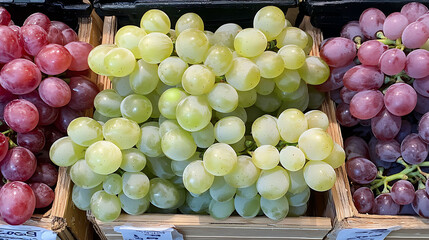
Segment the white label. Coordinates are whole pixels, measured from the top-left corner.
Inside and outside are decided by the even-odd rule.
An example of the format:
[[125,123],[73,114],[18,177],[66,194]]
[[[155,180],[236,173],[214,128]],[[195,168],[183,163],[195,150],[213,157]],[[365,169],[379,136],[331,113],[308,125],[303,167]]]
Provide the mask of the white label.
[[18,226],[0,225],[0,240],[56,240],[57,238],[57,234],[50,230],[49,230],[42,228],[30,226],[24,226],[22,225]]
[[141,228],[125,226],[114,227],[114,231],[122,234],[124,240],[183,240],[183,235],[181,234],[175,229],[171,226],[162,227],[164,226],[156,227],[143,227]]
[[357,229],[359,228],[347,229],[341,230],[338,234],[336,239],[339,240],[382,240],[386,238],[391,231],[400,229],[397,227],[393,227],[395,228],[381,229]]

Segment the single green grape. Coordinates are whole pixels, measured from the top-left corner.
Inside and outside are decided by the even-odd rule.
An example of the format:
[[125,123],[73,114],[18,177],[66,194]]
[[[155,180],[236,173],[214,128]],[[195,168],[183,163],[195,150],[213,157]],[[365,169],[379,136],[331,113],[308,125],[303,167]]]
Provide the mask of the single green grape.
[[223,143],[232,144],[237,142],[244,136],[245,130],[245,125],[243,121],[239,118],[234,116],[231,116],[220,119],[215,125],[214,128],[214,135],[217,141]]
[[107,117],[119,117],[121,116],[120,105],[123,99],[123,97],[116,93],[115,90],[111,89],[107,89],[102,91],[97,94],[94,100],[94,106],[99,113]]
[[239,98],[237,91],[230,85],[225,83],[216,83],[211,91],[208,93],[207,98],[211,107],[218,112],[227,113],[234,111],[237,107],[238,106]]
[[205,59],[204,64],[205,65],[212,70],[213,73],[217,76],[222,76],[226,74],[226,73],[230,68],[232,64],[233,57],[232,52],[228,47],[219,45],[215,45],[209,49],[207,56]]
[[227,144],[223,143],[215,143],[206,150],[203,157],[203,161],[205,169],[210,173],[216,176],[223,176],[231,172],[237,162],[237,156],[235,152],[232,147]]
[[289,203],[289,206],[299,207],[300,206],[307,204],[310,198],[310,194],[311,192],[309,187],[306,187],[303,191],[298,193],[294,194],[288,192],[286,195],[287,198]]
[[88,64],[91,70],[96,73],[100,75],[108,76],[109,74],[104,64],[104,61],[106,56],[109,51],[116,47],[115,45],[111,44],[109,45],[99,45],[92,49],[88,56]]
[[252,218],[256,216],[259,212],[260,210],[260,201],[261,195],[257,195],[252,198],[244,198],[240,196],[235,196],[234,201],[234,203],[235,209],[240,216],[247,219],[248,218]]
[[184,99],[188,96],[188,94],[182,90],[178,88],[171,88],[162,93],[159,99],[158,106],[160,113],[165,117],[169,119],[175,119],[176,117],[176,109],[178,104]]
[[185,71],[188,67],[188,64],[184,61],[178,57],[174,56],[170,56],[162,61],[159,65],[158,70],[158,75],[161,81],[165,84],[171,86],[175,86],[181,83],[182,77]]
[[222,119],[226,117],[234,116],[239,118],[244,122],[246,123],[247,121],[247,114],[246,110],[242,107],[238,107],[233,111],[228,113],[216,112],[215,113],[216,118],[218,119]]
[[212,89],[215,83],[215,76],[213,72],[209,68],[204,65],[193,65],[187,68],[182,77],[182,86],[186,92],[192,95],[201,95],[209,93]]
[[310,56],[306,58],[305,63],[302,67],[298,69],[298,71],[302,79],[307,83],[313,85],[318,85],[323,83],[327,81],[330,75],[330,69],[326,62],[321,59],[321,58],[314,56]]
[[[201,154],[200,152],[196,152],[192,157],[186,160],[182,161],[171,161],[171,168],[173,172],[176,176],[182,177],[183,175],[184,170],[190,163],[199,159],[200,159],[199,155]],[[183,177],[182,179],[182,184],[183,182]]]
[[157,86],[159,81],[158,72],[158,64],[152,64],[148,63],[141,59],[137,63],[134,68],[129,77],[130,85],[131,89],[137,94],[146,95],[154,91]]
[[187,63],[192,64],[198,64],[203,62],[205,58],[210,45],[207,37],[202,30],[191,28],[185,30],[178,35],[175,46],[178,56]]
[[153,64],[157,64],[170,56],[173,51],[173,43],[171,39],[165,34],[157,32],[152,32],[141,38],[140,42],[138,44],[138,50],[139,48],[141,58],[148,63]]
[[213,39],[214,42],[219,45],[225,46],[231,49],[234,49],[234,41],[235,37],[242,29],[240,26],[234,23],[228,23],[222,25],[214,32]]
[[86,148],[75,143],[74,143],[70,137],[62,137],[54,142],[51,147],[49,153],[49,157],[54,164],[61,167],[68,167],[73,165],[79,160],[84,158]]
[[301,192],[305,190],[308,186],[304,178],[304,173],[303,168],[297,171],[291,171],[289,172],[290,180],[290,186],[287,194],[296,194]]
[[67,129],[67,133],[74,143],[87,147],[93,143],[98,141],[103,140],[102,127],[100,123],[93,119],[86,117],[80,117],[71,121]]
[[170,179],[174,177],[175,175],[172,170],[171,168],[171,164],[172,160],[165,156],[161,156],[163,157],[157,157],[153,158],[149,157],[147,159],[147,166],[149,171],[156,176],[163,179]]
[[248,28],[244,29],[237,34],[234,40],[234,48],[239,55],[246,57],[255,57],[263,53],[267,46],[267,39],[263,32],[255,28]]
[[162,154],[161,143],[161,137],[159,129],[159,127],[153,126],[143,126],[141,129],[141,133],[139,141],[137,143],[137,148],[147,156],[150,157],[156,157],[161,155]]
[[139,41],[145,36],[148,34],[143,29],[136,26],[131,25],[127,25],[123,27],[122,27],[116,32],[115,37],[115,44],[119,47],[125,48],[131,51],[134,55],[136,59],[140,59],[141,57],[140,52],[138,48]]
[[300,85],[301,81],[301,78],[298,72],[299,71],[293,70],[285,69],[282,74],[281,74],[277,77],[273,79],[277,87],[282,91],[288,93],[292,93],[298,89]]
[[253,21],[253,26],[258,29],[264,33],[268,41],[274,40],[280,33],[283,29],[285,24],[286,19],[284,14],[282,10],[277,7],[273,6],[267,6],[260,9],[256,14]]
[[307,38],[308,36],[308,41],[306,47],[304,48],[303,49],[306,54],[309,55],[313,47],[313,40],[312,36],[308,33],[306,31]]
[[169,132],[170,130],[177,129],[182,129],[176,120],[166,120],[162,122],[159,127],[159,130],[161,137],[165,135],[165,133]]
[[304,168],[304,178],[308,186],[312,189],[316,191],[326,191],[330,189],[334,186],[336,179],[336,174],[334,169],[328,163],[321,161],[308,161]]
[[287,69],[294,70],[298,69],[303,66],[306,60],[306,55],[303,49],[298,46],[294,45],[286,45],[279,49],[278,54],[283,59],[284,63],[284,67]]
[[197,196],[193,196],[193,194],[188,192],[186,195],[186,203],[193,212],[198,213],[204,213],[204,214],[208,211],[210,203],[212,199],[211,195],[210,195],[209,191],[207,191]]
[[279,89],[277,85],[273,92],[275,93],[277,97],[283,101],[291,102],[299,100],[302,100],[304,96],[307,96],[308,98],[308,88],[306,82],[301,79],[298,85],[298,88],[291,92],[285,92]]
[[180,206],[177,206],[181,200],[184,202],[185,195],[184,190],[177,187],[169,181],[164,179],[158,178],[154,178],[150,180],[150,188],[149,195],[151,204],[159,208],[163,209],[176,208]]
[[249,199],[254,197],[259,194],[258,193],[256,186],[256,182],[248,187],[238,188],[237,187],[236,196],[240,196],[240,197]]
[[257,118],[252,124],[252,126],[251,130],[252,136],[258,146],[265,145],[269,145],[276,146],[280,140],[280,135],[279,131],[277,127],[277,119],[274,117],[266,114],[262,116]]
[[122,209],[128,214],[133,215],[140,215],[147,211],[150,205],[149,197],[147,196],[143,198],[137,199],[132,199],[128,197],[123,193],[122,193],[118,195],[120,196],[119,197],[121,204]]
[[275,111],[280,107],[282,103],[281,100],[276,94],[272,93],[271,94],[265,95],[258,95],[256,100],[255,105],[257,107],[266,113],[271,113]]
[[212,198],[217,201],[222,202],[224,202],[232,199],[234,196],[236,192],[236,188],[229,185],[224,179],[224,177],[215,177],[214,181],[209,191]]
[[307,118],[308,126],[309,129],[314,128],[320,128],[326,131],[329,125],[329,120],[326,114],[323,112],[319,110],[312,110],[305,113],[305,117]]
[[[254,59],[254,60],[260,71],[261,77],[266,78],[274,78],[280,75],[284,70],[285,66],[284,59],[282,59],[281,55],[278,54],[272,51],[265,51]],[[305,61],[305,57],[304,55],[304,59]]]
[[111,174],[104,178],[103,183],[103,190],[112,195],[117,195],[121,193],[122,191],[122,178],[120,175],[116,174]]
[[159,118],[161,114],[159,110],[158,105],[160,96],[156,91],[152,91],[154,92],[150,93],[147,95],[146,96],[149,100],[151,104],[152,108],[152,112],[150,116],[150,118]]
[[309,101],[309,97],[308,92],[303,92],[303,95],[296,99],[290,100],[283,100],[282,104],[278,111],[278,113],[280,113],[287,109],[291,109],[292,108],[297,109],[301,111],[305,111],[308,107]]
[[123,101],[121,102],[120,109],[123,117],[129,119],[138,123],[142,123],[149,119],[152,113],[152,105],[150,101],[147,97],[140,95],[136,94],[132,94],[126,97],[125,97]]
[[338,144],[334,142],[334,146],[332,151],[328,157],[322,160],[332,166],[334,169],[339,167],[343,165],[346,157],[344,149]]
[[134,93],[130,86],[129,77],[129,75],[128,75],[124,77],[114,77],[111,79],[112,87],[120,96],[125,97],[129,95]]
[[279,152],[276,147],[275,147],[271,145],[262,145],[255,149],[255,150],[252,155],[252,161],[256,167],[260,169],[267,170],[271,169],[278,165],[280,160],[280,156]]
[[122,161],[120,167],[123,170],[129,172],[139,172],[143,170],[145,168],[147,161],[146,157],[142,152],[135,148],[129,148],[131,149],[127,149],[121,150],[122,154]]
[[262,170],[258,180],[256,184],[257,189],[260,195],[265,198],[271,200],[275,200],[280,198],[285,195],[289,188],[290,180],[288,172],[280,166],[277,166],[269,170]]
[[244,108],[250,107],[250,106],[254,105],[257,99],[257,94],[255,89],[250,89],[252,90],[244,91],[237,91],[238,97],[238,106]]
[[302,30],[298,28],[294,27],[285,27],[281,32],[276,38],[277,46],[279,49],[286,45],[295,45],[303,49],[306,47],[309,40],[307,34]]
[[299,147],[303,152],[306,156],[307,159],[312,160],[322,160],[328,157],[331,153],[334,147],[334,143],[331,136],[325,131],[319,128],[314,128],[304,131],[299,138],[298,143]]
[[206,30],[204,32],[207,37],[209,41],[209,44],[212,46],[216,44],[213,37],[214,37],[214,33],[210,31]]
[[250,60],[242,57],[237,58],[233,59],[232,65],[228,72],[225,75],[226,81],[232,86],[236,89],[240,91],[248,91],[256,87],[260,80],[260,71],[257,65]]
[[85,211],[90,210],[90,204],[91,198],[94,193],[103,189],[102,185],[101,184],[91,189],[85,189],[80,187],[76,185],[73,186],[72,195],[72,200],[75,206],[81,210]]
[[146,196],[149,192],[150,186],[149,179],[144,173],[140,172],[130,173],[132,172],[125,172],[122,177],[122,190],[124,194],[128,197],[132,199],[140,199]]
[[93,119],[99,122],[99,123],[103,123],[103,124],[107,121],[113,117],[108,117],[103,115],[99,112],[96,110],[94,110],[93,117]]
[[176,108],[176,117],[178,122],[182,128],[188,131],[192,132],[200,130],[204,128],[210,122],[212,115],[212,110],[205,96],[188,96],[180,101]]
[[303,168],[306,161],[304,153],[298,148],[294,146],[285,146],[280,152],[280,162],[281,164],[286,170],[291,171],[297,171]]
[[298,207],[290,206],[289,209],[288,217],[297,217],[302,216],[306,214],[308,205],[306,204],[303,205]]
[[268,79],[261,77],[260,81],[256,87],[255,86],[255,91],[260,95],[267,95],[273,92],[275,87],[275,81],[274,83],[273,79]]
[[192,132],[191,134],[193,138],[195,143],[196,143],[197,147],[202,148],[207,148],[211,146],[215,141],[214,128],[213,124],[209,122],[206,127],[198,131]]
[[261,197],[260,202],[261,208],[265,215],[269,218],[276,221],[280,221],[286,217],[289,211],[289,202],[285,195],[280,198],[275,200],[271,200]]
[[194,13],[185,13],[178,19],[175,26],[175,30],[176,36],[179,36],[181,32],[182,32],[187,29],[197,29],[201,31],[204,31],[204,23],[200,16],[198,14]]
[[171,159],[178,161],[182,161],[187,159],[191,157],[196,151],[197,146],[194,141],[191,134],[185,130],[179,129],[174,129],[164,134],[162,138],[161,143],[162,150],[165,155]]
[[185,186],[186,189],[190,192],[196,194],[200,194],[206,192],[211,186],[214,180],[214,176],[206,170],[204,166],[203,161],[199,160],[192,162],[186,166],[185,170],[183,172],[183,182]]
[[292,143],[296,143],[300,137],[302,133],[308,129],[308,124],[304,114],[300,110],[291,108],[284,111],[279,115],[277,122],[277,126],[279,130],[281,138],[287,142]]
[[131,120],[124,118],[114,118],[107,121],[103,126],[103,134],[105,139],[115,144],[121,149],[128,149],[134,147],[140,139],[140,129],[139,125],[135,122]]
[[105,178],[105,176],[93,172],[84,159],[77,161],[70,169],[70,177],[73,182],[73,183],[82,188],[86,189],[90,189],[95,187],[101,184]]
[[107,175],[116,171],[120,167],[122,160],[122,154],[120,149],[116,145],[111,142],[107,141],[98,141],[90,146],[86,151],[85,155],[85,159],[87,163],[91,170],[98,174]]
[[311,109],[319,109],[323,103],[326,97],[326,93],[325,92],[321,92],[314,87],[316,86],[309,85],[308,88],[309,101],[308,108]]
[[230,144],[230,145],[234,150],[235,152],[240,153],[244,151],[245,149],[246,151],[246,136],[243,136],[239,141],[233,144]]
[[134,54],[129,50],[125,48],[117,47],[119,48],[114,48],[109,51],[105,56],[104,61],[104,65],[106,70],[109,74],[109,76],[119,77],[123,77],[128,75],[133,71],[136,64],[136,60]]
[[212,199],[209,205],[209,213],[211,217],[217,220],[222,220],[227,218],[233,213],[235,209],[234,204],[234,199],[232,198],[228,200],[223,202],[219,202],[214,199]]
[[231,186],[238,189],[241,188],[246,188],[252,186],[257,180],[261,171],[253,164],[251,157],[244,155],[240,155],[237,159],[237,164],[233,168],[228,174],[224,176],[226,183]]
[[101,221],[106,222],[111,222],[118,218],[121,213],[121,203],[118,197],[114,195],[109,194],[106,192],[102,190],[99,191],[95,193],[94,193],[92,197],[91,196],[90,209],[92,214],[94,214],[95,218]]
[[140,23],[140,27],[146,31],[148,33],[154,32],[158,32],[166,34],[169,32],[171,25],[170,20],[167,14],[160,10],[156,9],[152,9],[146,12],[145,12],[141,19]]

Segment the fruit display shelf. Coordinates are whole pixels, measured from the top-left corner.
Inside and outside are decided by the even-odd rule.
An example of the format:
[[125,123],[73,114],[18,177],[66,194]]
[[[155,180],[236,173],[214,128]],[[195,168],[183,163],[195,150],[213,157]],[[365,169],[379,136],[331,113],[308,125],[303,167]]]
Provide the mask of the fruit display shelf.
[[[88,210],[87,214],[88,218],[93,224],[96,231],[101,239],[122,239],[122,235],[114,230],[115,227],[125,226],[141,228],[166,226],[173,227],[183,234],[185,239],[295,239],[321,239],[325,237],[332,228],[331,220],[335,209],[330,191],[322,193],[312,193],[309,207],[311,216],[295,217],[288,217],[280,221],[273,221],[266,217],[257,217],[250,219],[245,219],[239,216],[232,216],[223,221],[215,220],[208,215],[167,214],[156,214],[146,213],[142,215],[136,216],[125,214],[121,214],[117,220],[108,223],[97,220]],[[335,112],[333,103],[327,98],[321,108],[328,115],[330,123],[328,132],[333,136],[334,141],[342,146],[342,138],[340,133],[340,129],[335,117]],[[103,37],[102,43],[105,44],[113,43],[117,25],[117,20],[116,16],[108,16],[104,18]],[[318,45],[321,41],[321,32],[309,25],[309,19],[306,19],[307,23],[303,25],[316,42],[311,53],[318,55]],[[97,85],[102,89],[108,89],[112,87],[109,78],[102,76],[98,76]],[[337,175],[344,171],[340,170]]]
[[[24,223],[23,225],[37,227],[49,230],[56,232],[58,237],[63,240],[86,239],[93,239],[93,230],[91,224],[87,219],[85,213],[76,208],[72,202],[71,198],[73,185],[67,172],[67,168],[60,167],[58,175],[58,180],[55,189],[55,199],[52,205],[52,208],[43,214],[34,214],[31,219]],[[78,19],[78,36],[80,41],[88,42],[94,46],[98,45],[101,38],[102,25],[102,21],[94,12],[88,17],[82,17]],[[88,74],[92,81],[95,81],[96,75],[94,74]],[[0,225],[7,225],[6,223],[0,220]],[[91,116],[93,112],[87,112],[86,115]],[[20,229],[18,225],[16,229]]]

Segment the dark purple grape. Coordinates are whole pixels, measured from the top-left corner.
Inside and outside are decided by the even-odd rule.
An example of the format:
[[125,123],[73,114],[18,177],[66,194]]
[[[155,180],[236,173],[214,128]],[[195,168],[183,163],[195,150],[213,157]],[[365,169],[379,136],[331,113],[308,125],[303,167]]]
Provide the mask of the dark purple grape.
[[0,85],[0,102],[5,103],[7,103],[17,98],[16,95],[13,94],[5,89]]
[[429,194],[429,180],[426,180],[425,189],[428,194]]
[[352,62],[356,55],[356,47],[355,43],[351,40],[346,38],[338,37],[330,39],[324,43],[320,50],[320,56],[329,66],[334,67],[342,67],[347,65]]
[[342,102],[341,98],[340,97],[340,89],[337,89],[330,91],[330,93],[329,93],[332,100],[333,101],[337,104],[341,104]]
[[427,113],[425,113],[419,121],[418,128],[418,133],[420,137],[424,142],[429,143],[429,112]]
[[32,189],[35,195],[36,199],[36,208],[44,208],[49,206],[53,201],[55,197],[55,194],[53,190],[47,185],[43,183],[30,183],[29,185]]
[[28,181],[29,182],[40,182],[52,187],[57,183],[58,175],[58,171],[55,166],[49,163],[41,163],[39,162],[33,175]]
[[60,138],[65,136],[65,134],[61,132],[57,129],[54,127],[48,127],[50,126],[46,127],[44,131],[45,137],[45,142],[46,140],[45,147],[46,148],[49,150],[50,146],[57,140]]
[[82,115],[81,113],[70,108],[66,106],[61,108],[60,111],[59,115],[55,122],[55,125],[58,129],[59,130],[64,133],[67,133],[67,128],[71,121],[81,116]]
[[31,178],[35,171],[37,164],[36,158],[32,152],[25,148],[19,146],[9,150],[7,154],[2,162],[1,167],[1,172],[4,177],[8,180],[13,181],[25,181]]
[[[377,67],[371,66],[359,65],[352,68],[345,73],[343,78],[343,82],[344,86],[351,90],[355,91],[372,90],[376,90],[381,87],[384,81],[384,75]],[[377,63],[378,65],[378,58]]]
[[369,159],[378,167],[382,167],[385,169],[389,169],[391,166],[392,164],[393,163],[380,160],[380,159],[376,153],[376,149],[375,146],[377,145],[378,141],[375,137],[372,137],[369,142],[368,144],[369,146],[369,153],[370,157]]
[[355,37],[359,37],[363,40],[361,41],[365,40],[365,38],[362,32],[358,21],[351,21],[344,25],[343,27],[340,34],[341,37],[351,39],[349,40],[354,40]]
[[414,216],[418,215],[414,210],[412,206],[412,204],[409,204],[401,206],[401,211],[400,209],[399,215],[409,215]]
[[348,160],[349,159],[356,157],[370,158],[369,157],[369,149],[368,145],[365,141],[365,140],[359,137],[355,136],[351,136],[346,139],[344,143],[344,149]]
[[412,127],[411,123],[407,120],[403,119],[402,118],[401,127],[398,133],[395,138],[399,143],[401,143],[405,137],[409,135],[411,133]]
[[80,111],[88,109],[93,108],[93,102],[95,97],[99,91],[98,87],[92,82],[88,80],[83,77],[72,77],[69,82],[69,86],[71,90],[71,99],[68,105],[68,107],[77,111]]
[[59,113],[59,109],[51,107],[48,105],[40,98],[39,94],[36,89],[35,91],[31,92],[27,94],[23,95],[20,96],[21,99],[24,99],[34,104],[36,107],[39,113],[39,125],[44,126],[49,125],[55,122],[56,118],[57,118]]
[[355,95],[359,92],[350,90],[348,88],[344,87],[342,87],[340,91],[340,96],[342,101],[347,104],[350,104],[350,102],[354,95]]
[[396,140],[388,140],[384,141],[378,141],[375,147],[375,150],[377,155],[380,160],[388,162],[394,162],[401,156],[401,152],[400,145]]
[[374,163],[373,163],[369,160],[365,158],[359,157],[354,157],[356,158],[349,159],[346,163],[346,167],[347,173],[350,179],[354,182],[361,184],[368,184],[370,183],[376,178],[377,174],[377,168]]
[[412,203],[412,206],[415,211],[418,215],[422,217],[429,218],[429,195],[425,190],[421,189],[420,189],[415,192],[415,197]]
[[417,94],[417,103],[415,109],[414,107],[414,111],[421,114],[425,114],[425,113],[429,112],[429,98],[423,96],[418,93]]
[[45,143],[45,139],[44,132],[39,128],[35,128],[35,129],[27,133],[18,133],[17,136],[17,143],[18,145],[26,148],[32,152],[37,153],[44,149]]
[[372,211],[374,214],[385,215],[396,215],[399,213],[400,209],[400,205],[394,202],[390,194],[388,193],[383,193],[375,198],[375,202]]
[[407,163],[412,164],[419,164],[423,162],[427,158],[428,154],[428,147],[426,143],[421,140],[418,134],[412,133],[405,138],[401,144],[401,153],[402,157]]
[[342,126],[351,127],[356,125],[359,123],[359,119],[358,119],[353,116],[352,115],[350,111],[350,107],[348,104],[342,103],[338,105],[336,109],[336,116],[337,120]]
[[377,139],[382,140],[389,140],[394,139],[399,132],[400,131],[402,120],[401,122],[401,117],[396,116],[392,114],[386,109],[385,108],[373,118],[371,120],[371,128],[374,135]]
[[420,94],[425,97],[429,97],[429,78],[427,75],[427,77],[419,79],[415,79],[414,83],[413,81],[413,86],[417,93]]
[[362,187],[358,189],[353,193],[353,201],[355,206],[359,213],[369,213],[372,209],[374,205],[374,195],[372,191],[367,187]]
[[412,203],[413,200],[415,196],[415,190],[413,184],[406,180],[399,180],[393,184],[391,191],[391,196],[394,202],[400,205],[406,205]]

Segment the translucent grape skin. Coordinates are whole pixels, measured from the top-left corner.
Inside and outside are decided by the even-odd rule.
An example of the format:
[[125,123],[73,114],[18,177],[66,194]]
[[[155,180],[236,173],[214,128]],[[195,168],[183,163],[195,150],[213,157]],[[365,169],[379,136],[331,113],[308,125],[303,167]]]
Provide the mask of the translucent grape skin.
[[[371,90],[375,90],[381,87],[384,82],[384,74],[376,67],[363,65],[359,65],[352,68],[345,73],[343,78],[343,82],[344,86],[351,90],[356,91]],[[378,58],[376,63],[378,63]]]
[[428,9],[426,6],[421,3],[415,2],[410,2],[412,3],[408,3],[403,6],[402,7],[400,12],[408,19],[409,23],[411,23],[417,20],[418,18],[419,17],[424,14],[427,13]]
[[55,194],[53,190],[47,185],[43,183],[30,183],[29,185],[33,191],[36,199],[36,208],[44,208],[49,206],[53,201],[55,197]]
[[33,213],[35,209],[36,203],[36,199],[34,194],[31,188],[26,184],[22,182],[16,181],[14,182],[10,182],[4,185],[0,190],[0,214],[5,222],[12,225],[20,225],[29,220]]
[[375,34],[379,31],[383,29],[383,25],[386,18],[386,17],[383,12],[378,9],[374,8],[368,8],[360,15],[359,22],[360,27],[363,33],[367,39],[374,39],[376,38]]
[[93,107],[95,97],[99,91],[98,87],[94,83],[87,79],[83,77],[79,76],[80,77],[74,77],[70,78],[69,87],[71,91],[71,97],[68,106],[72,109],[79,111],[85,110]]
[[0,7],[0,25],[3,25],[8,26],[11,21],[11,17],[10,13],[5,9],[6,8]]
[[414,199],[415,195],[415,191],[414,187],[411,182],[410,182],[406,180],[399,180],[393,184],[391,191],[391,196],[394,202],[400,205],[406,205],[412,203]]
[[364,65],[373,66],[377,66],[379,62],[379,60],[381,56],[385,51],[389,49],[389,46],[379,41],[375,40],[370,40],[365,42],[364,42],[360,47],[357,53],[358,58],[360,62]]
[[429,27],[427,26],[422,22],[421,22],[415,21],[417,22],[413,22],[407,26],[404,30],[402,34],[402,43],[403,43],[405,47],[413,49],[414,48],[419,48],[424,44],[425,44],[429,36]]
[[87,63],[88,56],[93,47],[91,44],[85,42],[79,41],[75,41],[77,42],[71,42],[67,44],[64,46],[68,51],[72,58],[71,65],[67,68],[72,71],[83,71],[89,69],[88,62]]
[[378,141],[375,146],[375,149],[376,153],[380,160],[387,162],[395,162],[401,155],[400,145],[397,141],[393,139],[394,140],[382,141]]
[[10,150],[9,150],[2,162],[1,169],[2,176],[11,181],[25,181],[31,178],[34,173],[36,169],[37,163],[36,159],[33,153],[27,149],[22,147],[16,147]]
[[401,122],[401,118],[390,113],[387,109],[384,109],[378,113],[375,117],[371,119],[371,128],[374,135],[377,139],[382,140],[390,140],[396,137],[400,130],[402,121]]
[[24,44],[24,48],[25,52],[32,56],[36,56],[43,47],[48,44],[48,35],[46,31],[41,27],[37,25],[29,25],[21,27],[22,36]]
[[404,83],[397,83],[390,86],[387,90],[384,97],[384,102],[387,109],[391,113],[397,116],[405,116],[413,111],[417,103],[417,94],[413,88],[409,85]]
[[341,31],[340,34],[341,37],[346,38],[352,40],[354,40],[354,38],[359,37],[363,40],[365,39],[365,38],[359,25],[359,22],[357,21],[350,21],[345,25],[343,26]]
[[356,45],[352,40],[345,38],[340,37],[336,37],[328,40],[321,48],[320,53],[321,58],[331,67],[342,67],[348,65],[355,58],[356,54]]
[[37,108],[30,102],[26,100],[22,99],[17,99],[12,101],[7,104],[4,110],[4,119],[10,128],[19,133],[25,133],[30,131],[34,129],[37,125],[39,121],[39,114]]
[[350,103],[350,113],[355,117],[363,120],[370,119],[376,116],[380,112],[383,107],[384,103],[383,99],[383,95],[380,91],[376,90],[366,90],[358,93],[353,97]]
[[40,83],[38,91],[41,98],[47,105],[57,108],[62,107],[68,104],[71,98],[71,91],[69,87],[66,82],[61,79],[54,77],[50,77],[45,79]]
[[401,146],[401,154],[404,161],[410,164],[419,164],[423,162],[427,158],[428,154],[428,147],[426,143],[421,140],[418,134],[413,133],[409,135],[402,141]]
[[414,201],[413,199],[412,206],[415,212],[419,214],[421,216],[427,218],[429,217],[429,194],[427,193],[427,189],[428,189],[426,186],[426,192],[424,189],[420,189],[416,191]]
[[67,70],[70,66],[72,62],[73,58],[69,51],[64,47],[60,45],[56,44],[48,44],[42,48],[35,58],[35,63],[43,73],[50,75],[56,75],[62,73]]
[[29,178],[28,182],[37,182],[44,183],[49,186],[53,187],[57,182],[58,175],[58,171],[56,167],[53,164],[49,163],[41,163],[39,162],[34,173],[30,179]]
[[399,213],[400,209],[400,205],[394,202],[391,196],[391,194],[387,193],[383,193],[375,198],[374,206],[372,210],[373,214],[384,215],[396,215]]
[[12,93],[17,95],[26,94],[31,92],[37,88],[41,81],[41,73],[38,67],[32,62],[28,60],[24,59],[18,59],[11,61],[2,67],[0,75],[0,83],[2,87]]
[[419,136],[424,142],[429,143],[429,113],[425,113],[421,118],[419,121],[418,128],[418,132]]
[[372,191],[367,187],[362,187],[358,189],[353,193],[353,201],[355,206],[358,211],[358,212],[363,214],[368,213],[373,209],[374,203],[374,195]]
[[359,137],[355,136],[350,136],[345,140],[344,145],[344,149],[346,153],[347,157],[347,159],[350,159],[356,157],[362,157],[368,159],[369,159],[369,147],[365,140]]
[[356,118],[351,114],[350,109],[350,105],[343,103],[342,103],[338,105],[336,109],[336,117],[338,121],[342,126],[349,127],[355,126],[359,123],[359,119]]
[[384,22],[383,27],[383,32],[386,37],[392,40],[395,40],[401,37],[403,31],[407,26],[409,24],[408,20],[406,16],[398,12],[394,12],[387,16],[387,17]]
[[37,153],[44,149],[45,143],[45,137],[43,132],[40,128],[36,128],[29,132],[25,133],[18,133],[17,136],[17,143],[18,145],[26,148],[32,152]]
[[356,158],[349,159],[346,163],[346,167],[347,173],[350,179],[354,182],[361,184],[366,184],[370,183],[376,178],[377,174],[377,167],[369,160],[362,157],[354,157]]
[[407,74],[408,75],[413,78],[423,78],[429,75],[429,51],[422,49],[417,49],[408,54],[407,57],[405,69],[404,69]]
[[405,54],[402,50],[394,48],[395,49],[390,49],[384,52],[379,59],[378,66],[381,71],[385,74],[390,75],[395,75],[399,73],[404,69],[406,64],[407,58]]

